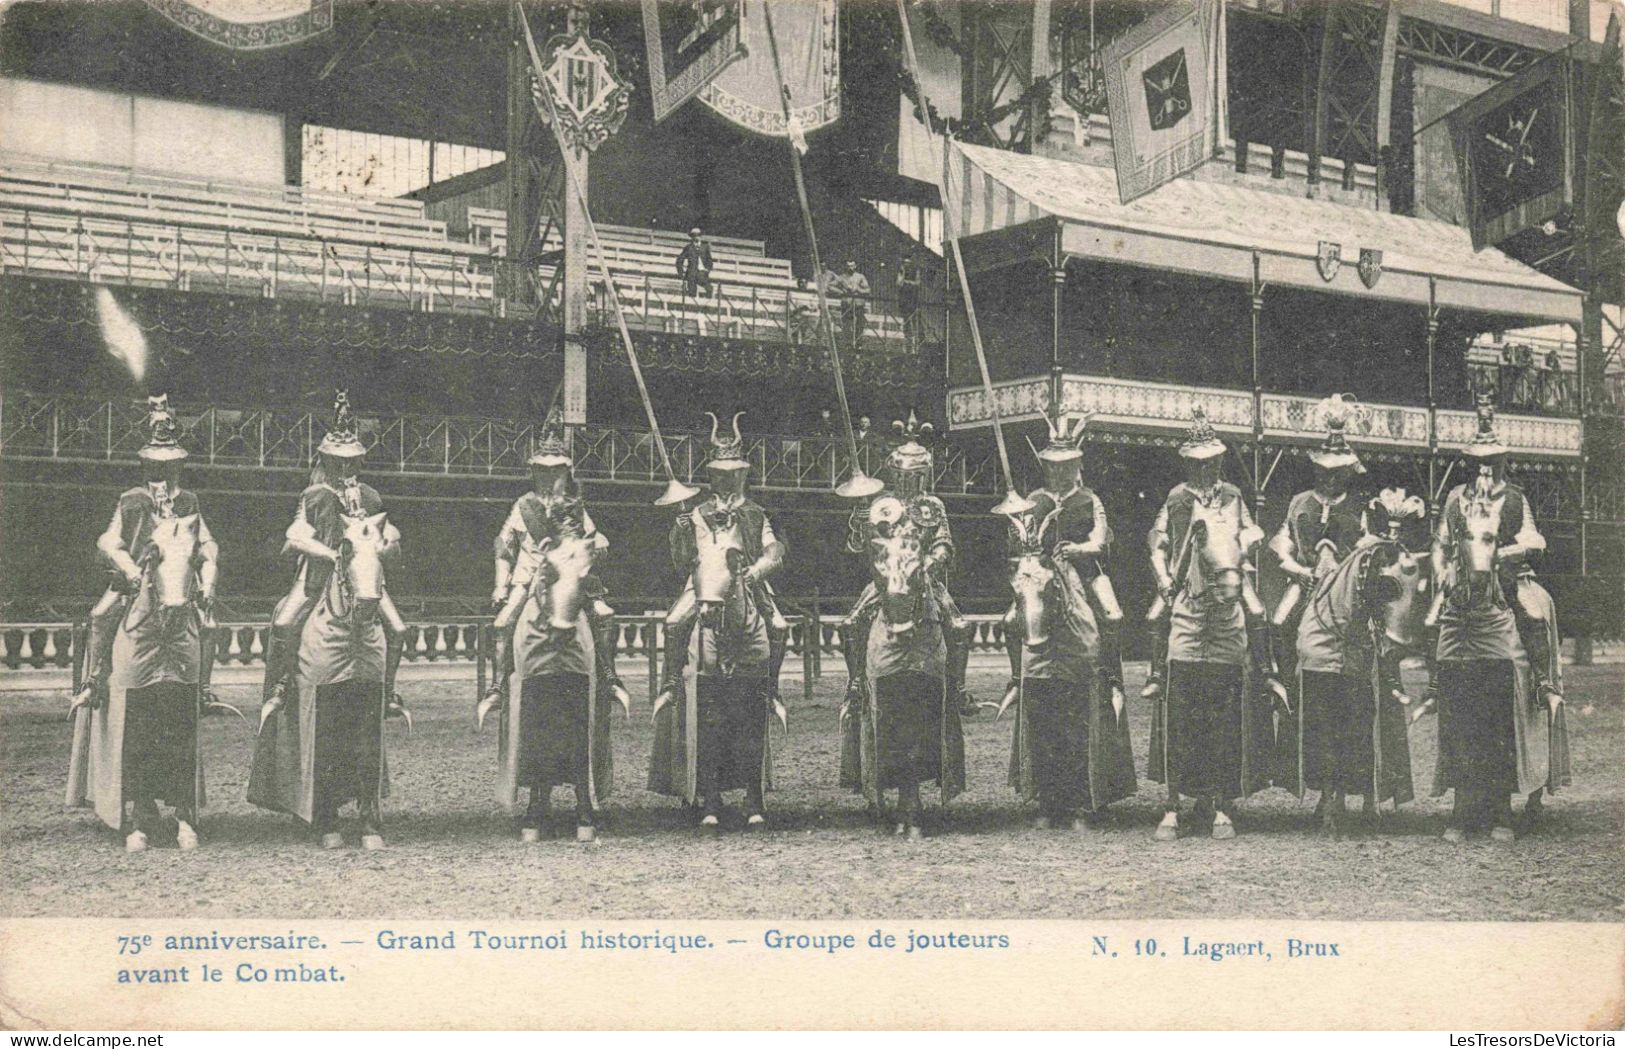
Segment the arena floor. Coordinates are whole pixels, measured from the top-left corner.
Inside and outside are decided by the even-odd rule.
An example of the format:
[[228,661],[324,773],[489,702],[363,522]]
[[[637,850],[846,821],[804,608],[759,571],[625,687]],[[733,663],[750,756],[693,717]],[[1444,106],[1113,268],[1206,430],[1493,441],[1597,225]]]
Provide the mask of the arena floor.
[[[1004,783],[1011,725],[985,715],[967,724],[970,790],[953,804],[948,831],[918,844],[881,836],[867,820],[861,800],[837,791],[835,710],[845,678],[825,677],[812,707],[793,710],[791,735],[776,751],[781,788],[771,799],[774,831],[706,841],[687,828],[676,804],[642,789],[651,734],[645,705],[615,726],[617,792],[610,804],[613,824],[598,847],[557,840],[524,847],[489,795],[496,736],[471,733],[471,684],[419,681],[405,685],[417,728],[411,741],[398,721],[389,726],[394,791],[386,806],[388,850],[321,852],[292,820],[257,810],[243,800],[252,732],[234,718],[212,718],[204,726],[209,804],[200,851],[185,856],[169,848],[132,856],[89,812],[65,812],[61,803],[69,737],[60,694],[20,693],[4,700],[1,914],[8,916],[190,917],[849,918],[1257,918],[1619,921],[1625,912],[1625,783],[1624,666],[1569,670],[1575,785],[1550,801],[1539,832],[1511,846],[1475,839],[1454,849],[1437,840],[1444,806],[1426,797],[1384,820],[1381,834],[1338,842],[1311,833],[1311,806],[1275,789],[1253,797],[1240,811],[1240,837],[1227,843],[1192,837],[1170,845],[1149,840],[1160,810],[1158,786],[1143,781],[1138,796],[1115,807],[1104,831],[1036,831]],[[1429,717],[1412,731],[1418,793],[1424,793],[1433,768],[1435,721]],[[1142,772],[1149,729],[1144,704],[1131,700],[1132,729]],[[253,712],[256,689],[231,685],[223,696]],[[971,685],[986,697],[997,693],[1003,679],[976,671]],[[634,697],[646,682],[628,678]]]

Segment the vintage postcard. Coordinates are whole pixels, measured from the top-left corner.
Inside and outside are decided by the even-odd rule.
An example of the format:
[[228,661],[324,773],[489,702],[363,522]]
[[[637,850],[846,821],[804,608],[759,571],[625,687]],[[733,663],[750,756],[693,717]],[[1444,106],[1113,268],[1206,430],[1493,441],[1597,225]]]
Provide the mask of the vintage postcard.
[[1625,1021],[1625,69],[1616,0],[455,0],[8,0],[0,18],[0,1025],[12,1030],[1031,1029],[1617,1031]]

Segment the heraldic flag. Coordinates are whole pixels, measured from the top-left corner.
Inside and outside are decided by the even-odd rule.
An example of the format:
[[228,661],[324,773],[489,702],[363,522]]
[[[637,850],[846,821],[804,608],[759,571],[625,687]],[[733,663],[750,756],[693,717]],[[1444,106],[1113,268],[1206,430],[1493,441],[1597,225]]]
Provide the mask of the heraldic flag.
[[1226,126],[1227,54],[1222,0],[1177,0],[1103,48],[1102,59],[1120,201],[1126,203],[1193,169],[1218,153],[1228,134]]
[[298,43],[333,28],[334,0],[144,0],[148,5],[181,27],[215,44],[237,50],[259,50]]
[[729,65],[744,55],[741,33],[745,0],[693,0],[689,3],[666,0],[642,0],[642,17],[650,77],[654,119],[659,123],[704,88]]
[[765,0],[744,0],[743,41],[746,57],[727,67],[700,92],[699,100],[725,118],[749,130],[766,135],[791,138],[804,152],[803,135],[836,122],[840,116],[840,73],[837,0],[802,0],[773,3],[772,25],[784,81],[790,97],[791,121],[786,125],[764,14]]
[[1499,243],[1524,230],[1553,218],[1573,203],[1572,174],[1572,65],[1561,51],[1495,85],[1448,114],[1472,242],[1475,250]]

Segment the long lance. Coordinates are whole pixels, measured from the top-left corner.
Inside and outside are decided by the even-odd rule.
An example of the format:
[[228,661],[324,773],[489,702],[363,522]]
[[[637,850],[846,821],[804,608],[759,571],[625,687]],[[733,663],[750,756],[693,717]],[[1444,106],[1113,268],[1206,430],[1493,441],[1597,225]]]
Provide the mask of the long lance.
[[859,461],[859,453],[846,392],[838,345],[822,279],[823,272],[798,145],[792,132],[793,122],[790,93],[784,79],[772,16],[770,2],[763,1],[764,24],[784,118],[793,174],[805,233],[807,237],[814,270],[820,279],[814,281],[821,328],[825,337],[844,432],[852,465],[852,476],[836,488],[836,493],[844,497],[865,498],[883,490],[881,482],[866,475]]
[[1029,512],[1036,506],[1033,502],[1017,494],[999,411],[961,249],[958,223],[953,220],[948,191],[946,141],[941,164],[936,163],[937,135],[929,120],[930,108],[921,77],[904,0],[896,0],[904,41],[909,75],[913,82],[924,113],[937,176],[937,184],[944,211],[944,233],[950,247],[979,369],[981,381],[992,418],[992,426],[1006,490],[1004,499],[993,509],[992,513],[1007,516]]
[[533,93],[544,118],[553,132],[567,176],[581,206],[581,211],[596,254],[598,267],[603,274],[622,342],[651,432],[651,437],[668,480],[667,489],[654,503],[660,506],[682,503],[698,494],[698,490],[680,481],[671,462],[627,324],[608,260],[588,205],[588,198],[575,164],[572,148],[565,140],[554,104],[550,86],[543,75],[543,66],[525,12],[515,0],[533,68],[539,81],[539,89]]

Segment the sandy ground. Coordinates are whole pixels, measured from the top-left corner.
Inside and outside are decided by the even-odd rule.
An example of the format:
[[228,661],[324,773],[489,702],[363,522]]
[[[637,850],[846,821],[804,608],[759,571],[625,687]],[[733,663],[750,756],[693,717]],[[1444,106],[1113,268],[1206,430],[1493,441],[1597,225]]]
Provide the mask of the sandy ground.
[[[1625,917],[1625,782],[1624,667],[1571,668],[1568,675],[1575,785],[1551,800],[1539,831],[1511,846],[1476,838],[1457,848],[1439,842],[1444,803],[1426,796],[1436,745],[1434,718],[1413,727],[1411,745],[1420,800],[1383,819],[1380,833],[1334,842],[1312,832],[1311,805],[1272,788],[1242,806],[1237,840],[1150,841],[1160,810],[1159,787],[1143,780],[1137,796],[1117,805],[1100,831],[1037,831],[1005,784],[1011,723],[985,715],[967,723],[969,791],[953,803],[946,833],[916,844],[881,836],[867,820],[861,800],[836,790],[836,711],[844,676],[826,676],[809,708],[792,688],[792,734],[775,749],[781,788],[771,797],[773,831],[705,840],[689,829],[677,804],[643,790],[651,734],[646,705],[615,725],[616,792],[610,803],[611,827],[597,847],[562,840],[524,847],[490,794],[496,736],[471,732],[471,683],[413,682],[404,686],[417,723],[411,739],[398,721],[388,727],[394,793],[386,804],[389,846],[384,852],[320,851],[292,819],[256,810],[244,800],[252,731],[234,718],[210,718],[204,726],[209,805],[200,851],[184,855],[167,847],[132,856],[91,814],[62,807],[69,733],[61,694],[13,693],[3,705],[0,914],[11,916],[683,918],[954,917],[1557,920],[1618,921]],[[1145,705],[1131,698],[1132,730],[1142,773],[1149,729]],[[258,689],[231,685],[223,697],[253,713]],[[1003,679],[977,671],[971,685],[984,697],[996,695]],[[645,681],[628,677],[632,694],[641,697]]]

